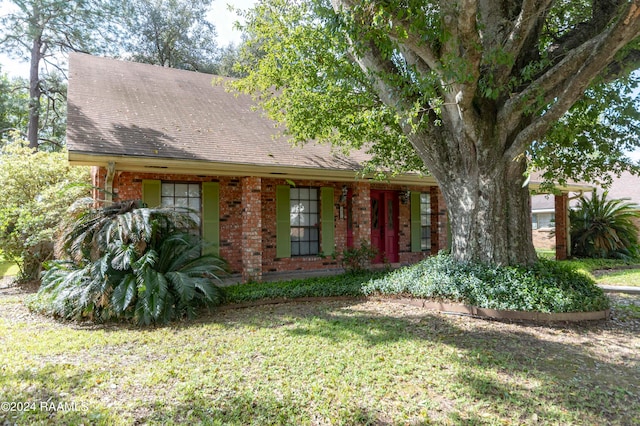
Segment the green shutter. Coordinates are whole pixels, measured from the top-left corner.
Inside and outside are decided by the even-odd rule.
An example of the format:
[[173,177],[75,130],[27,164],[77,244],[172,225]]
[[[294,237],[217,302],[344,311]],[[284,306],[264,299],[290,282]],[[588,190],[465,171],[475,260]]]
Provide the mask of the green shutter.
[[321,187],[321,250],[324,255],[332,255],[334,252],[334,189],[331,187]]
[[411,252],[422,252],[421,245],[422,230],[421,223],[421,193],[419,192],[412,191],[410,200],[411,216],[410,220],[411,224]]
[[278,185],[276,188],[276,257],[281,258],[286,258],[291,257],[290,217],[290,187],[287,185]]
[[202,233],[203,239],[209,247],[205,252],[219,255],[220,222],[219,207],[219,182],[202,182]]
[[142,180],[142,200],[146,207],[153,208],[161,206],[161,180]]

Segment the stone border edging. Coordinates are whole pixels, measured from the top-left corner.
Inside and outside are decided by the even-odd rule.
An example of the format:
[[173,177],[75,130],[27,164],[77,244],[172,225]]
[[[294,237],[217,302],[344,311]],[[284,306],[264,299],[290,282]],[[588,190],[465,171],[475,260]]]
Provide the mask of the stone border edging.
[[331,296],[327,297],[311,297],[264,299],[252,302],[247,302],[218,306],[219,310],[228,310],[298,302],[341,301],[360,300],[364,301],[371,300],[377,301],[381,300],[390,302],[418,307],[447,314],[464,315],[487,319],[512,320],[544,322],[574,322],[604,320],[610,318],[610,310],[586,312],[551,313],[499,310],[478,307],[457,303],[435,302],[427,299],[374,296]]

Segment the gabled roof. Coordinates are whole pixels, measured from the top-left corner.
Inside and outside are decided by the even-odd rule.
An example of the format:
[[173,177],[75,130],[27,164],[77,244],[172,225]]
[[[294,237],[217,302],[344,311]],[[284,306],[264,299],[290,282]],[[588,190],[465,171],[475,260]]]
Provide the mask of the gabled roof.
[[331,146],[308,143],[301,147],[293,147],[268,118],[253,109],[254,104],[250,96],[227,92],[222,84],[213,84],[215,76],[199,73],[74,53],[70,55],[69,66],[67,141],[70,163],[75,164],[105,165],[110,161],[117,162],[119,170],[139,167],[171,169],[202,173],[215,170],[221,174],[257,172],[288,175],[295,169],[298,174],[323,170],[321,176],[332,173],[353,179],[362,162],[370,157],[362,151],[353,151],[348,157],[332,152]]

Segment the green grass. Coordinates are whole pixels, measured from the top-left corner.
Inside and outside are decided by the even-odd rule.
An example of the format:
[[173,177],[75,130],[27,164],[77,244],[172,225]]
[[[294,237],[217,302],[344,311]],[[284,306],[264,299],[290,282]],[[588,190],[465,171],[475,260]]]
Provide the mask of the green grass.
[[600,276],[596,277],[597,282],[604,285],[625,286],[640,287],[640,269],[622,269],[617,271],[608,272]]
[[[209,424],[213,425],[412,424],[473,425],[525,424],[637,424],[640,420],[640,370],[637,358],[623,349],[640,347],[638,333],[629,330],[631,323],[616,322],[614,333],[606,322],[567,327],[531,326],[441,315],[393,303],[352,301],[277,305],[217,312],[197,322],[150,329],[137,329],[117,325],[99,326],[57,322],[27,313],[18,296],[0,298],[0,401],[36,403],[36,408],[21,412],[0,412],[0,419],[12,424]],[[42,409],[39,402],[66,403],[71,411]]]
[[4,260],[0,255],[0,279],[5,277],[8,276],[14,276],[18,274],[19,270],[18,266],[14,263],[10,261],[6,260]]
[[584,273],[594,278],[598,284],[620,286],[640,286],[640,261],[636,260],[597,259],[576,259],[563,262]]

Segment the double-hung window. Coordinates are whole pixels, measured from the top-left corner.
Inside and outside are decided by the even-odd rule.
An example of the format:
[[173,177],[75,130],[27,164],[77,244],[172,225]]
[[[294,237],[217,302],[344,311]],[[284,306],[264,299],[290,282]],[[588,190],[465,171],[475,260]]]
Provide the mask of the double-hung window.
[[320,213],[319,192],[318,188],[290,188],[290,224],[291,256],[299,256],[318,255],[320,248]]
[[431,214],[430,193],[420,193],[420,208],[421,244],[421,251],[427,251],[431,250]]

